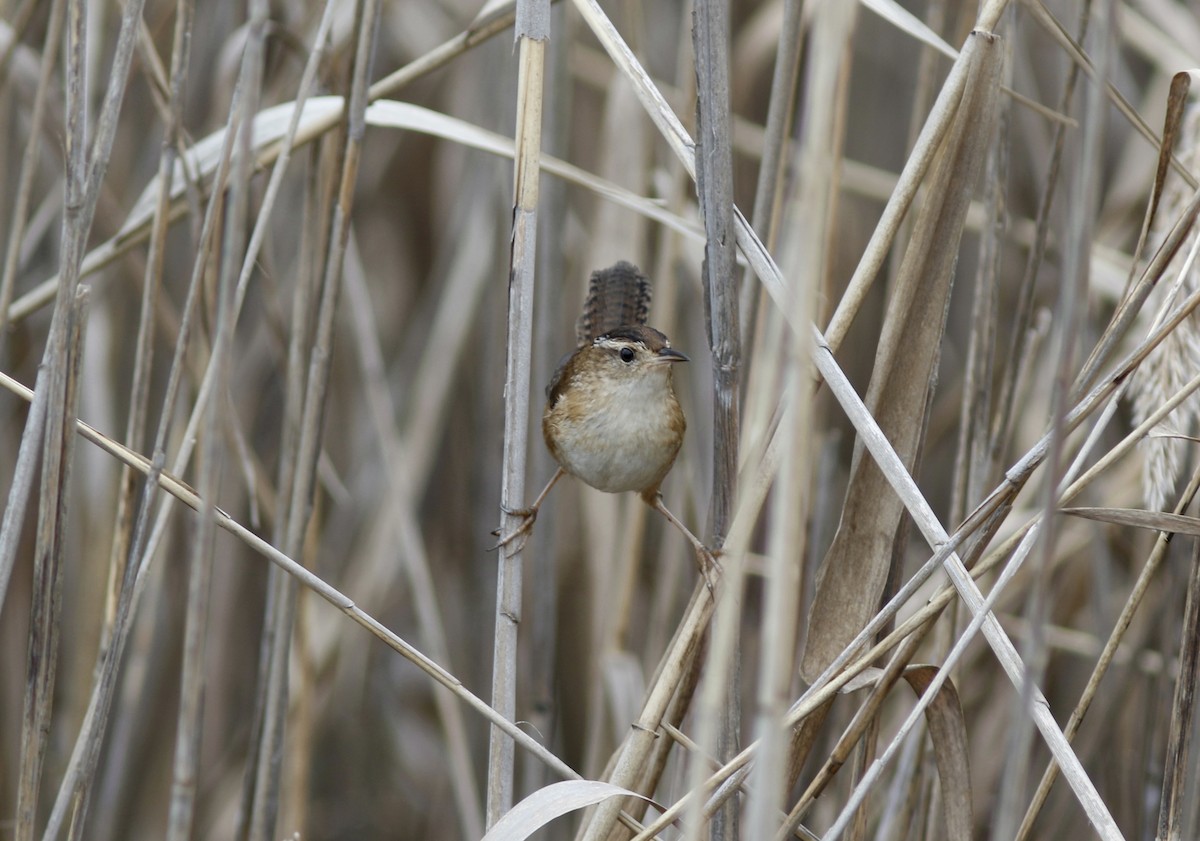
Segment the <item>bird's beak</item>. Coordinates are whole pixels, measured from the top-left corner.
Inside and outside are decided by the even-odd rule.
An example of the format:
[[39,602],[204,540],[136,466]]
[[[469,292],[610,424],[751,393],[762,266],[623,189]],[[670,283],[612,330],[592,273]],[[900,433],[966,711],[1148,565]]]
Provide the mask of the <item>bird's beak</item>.
[[690,361],[689,357],[676,349],[668,347],[664,347],[658,351],[656,361],[662,363],[685,362]]

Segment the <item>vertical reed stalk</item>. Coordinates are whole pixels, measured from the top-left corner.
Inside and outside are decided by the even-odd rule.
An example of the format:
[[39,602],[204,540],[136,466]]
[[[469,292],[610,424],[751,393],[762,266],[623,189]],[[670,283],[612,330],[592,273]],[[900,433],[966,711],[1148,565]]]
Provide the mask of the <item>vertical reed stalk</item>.
[[45,383],[50,395],[43,461],[38,526],[34,560],[34,600],[31,606],[29,645],[21,739],[21,756],[14,838],[24,841],[34,838],[40,781],[50,728],[59,649],[62,600],[63,561],[72,454],[75,442],[74,424],[82,337],[86,323],[87,289],[78,289],[61,335],[62,344],[53,350],[63,363],[54,369],[55,376]]
[[[693,38],[696,63],[698,104],[695,163],[697,189],[705,225],[704,298],[713,374],[713,488],[709,510],[709,545],[718,549],[724,544],[733,510],[737,479],[741,389],[741,344],[733,220],[733,180],[730,130],[729,59],[730,24],[728,0],[700,0],[695,4]],[[721,700],[712,705],[713,717],[701,716],[699,743],[723,760],[737,753],[741,723],[741,668],[738,647],[738,621],[734,613],[728,622],[718,625],[727,632],[715,637],[710,653],[709,687],[724,687]],[[733,802],[715,815],[709,829],[713,839],[734,839],[739,836],[737,803]],[[736,578],[726,583],[732,593],[740,593],[742,581]],[[725,645],[725,657],[712,657]]]
[[[541,148],[543,81],[546,49],[550,36],[550,0],[518,0],[515,33],[519,60],[515,139],[512,245],[508,279],[508,336],[506,366],[504,439],[500,534],[510,534],[519,524],[519,516],[508,513],[524,506],[527,457],[534,289]],[[522,549],[513,542],[500,548],[498,567],[492,677],[492,706],[510,721],[516,718],[518,632],[521,619]],[[486,823],[489,828],[514,804],[515,755],[513,742],[495,726],[490,731]]]

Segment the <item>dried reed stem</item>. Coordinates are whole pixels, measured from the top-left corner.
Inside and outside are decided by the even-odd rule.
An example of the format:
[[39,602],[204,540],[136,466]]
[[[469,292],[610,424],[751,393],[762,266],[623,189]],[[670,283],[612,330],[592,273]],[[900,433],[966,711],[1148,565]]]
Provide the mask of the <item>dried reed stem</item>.
[[[286,554],[300,555],[312,513],[317,462],[320,452],[332,350],[334,322],[339,298],[365,125],[365,113],[379,17],[380,0],[364,0],[357,9],[354,64],[347,110],[346,137],[318,307],[302,400],[291,486],[281,486],[281,492],[289,495],[283,544]],[[270,642],[263,722],[249,835],[251,841],[266,841],[275,834],[283,747],[283,735],[289,707],[289,666],[298,585],[289,577],[276,572],[268,621]],[[247,134],[245,152],[248,158],[250,146]]]
[[[51,6],[42,53],[38,84],[30,117],[29,135],[23,155],[15,201],[11,213],[12,218],[0,282],[0,335],[4,332],[7,325],[7,315],[13,292],[21,243],[25,233],[35,171],[43,146],[43,123],[62,34],[65,0],[55,0]],[[6,68],[19,40],[13,35],[3,63]],[[0,580],[0,603],[3,602],[4,586]],[[28,2],[26,9],[32,11],[33,4]]]
[[1107,112],[1104,95],[1111,45],[1112,3],[1102,0],[1092,6],[1094,25],[1089,29],[1098,54],[1095,63],[1095,83],[1088,89],[1079,158],[1069,201],[1062,285],[1055,318],[1054,377],[1050,403],[1051,432],[1047,460],[1048,474],[1042,488],[1043,515],[1033,573],[1039,582],[1030,588],[1026,611],[1032,630],[1021,650],[1026,676],[1026,688],[1017,699],[1013,726],[1008,733],[1006,768],[999,796],[995,831],[1000,837],[1012,837],[1018,824],[1019,802],[1024,800],[1032,739],[1032,697],[1028,687],[1043,683],[1047,657],[1043,631],[1048,618],[1048,583],[1057,532],[1055,512],[1060,481],[1066,471],[1064,418],[1068,410],[1083,320],[1082,301],[1086,299],[1092,233],[1098,209],[1096,188]]
[[[741,343],[733,221],[733,186],[729,86],[729,0],[700,0],[695,4],[693,32],[698,98],[695,156],[696,186],[705,226],[704,293],[707,332],[712,356],[713,388],[713,489],[709,506],[708,529],[711,547],[723,546],[733,512],[738,469],[741,373]],[[698,710],[698,743],[722,760],[737,753],[741,727],[741,669],[738,643],[740,622],[736,599],[726,600],[729,609],[718,609],[718,619],[709,649],[707,673]],[[708,827],[713,840],[738,838],[739,814],[734,802],[714,815]],[[726,585],[733,594],[742,592],[741,564],[732,564]],[[702,764],[695,763],[692,784],[701,782],[706,773]],[[699,823],[693,819],[691,837],[699,837]]]
[[[541,118],[546,44],[550,36],[549,0],[518,0],[515,34],[519,53],[518,88],[516,115],[512,249],[510,256],[503,468],[501,487],[501,534],[511,533],[519,524],[519,515],[508,513],[524,506],[527,453],[536,243],[541,147]],[[516,719],[517,633],[521,617],[522,549],[516,541],[500,548],[498,571],[492,686],[492,706],[508,719]],[[514,744],[500,729],[493,727],[490,734],[486,810],[486,826],[491,827],[512,805],[514,797]]]
[[[8,302],[11,298],[20,244],[23,235],[36,159],[41,147],[40,129],[62,32],[66,0],[55,0],[51,8],[34,106],[31,116],[30,134],[22,161],[20,181],[12,215],[12,220],[0,286],[0,333],[4,332]],[[30,496],[36,463],[45,421],[45,400],[34,403],[26,425],[26,433],[22,438],[0,530],[0,607],[3,606],[14,564],[27,502]],[[14,52],[17,40],[14,36],[12,43]]]
[[[767,608],[762,620],[763,655],[758,690],[759,706],[756,736],[762,749],[751,781],[749,836],[764,838],[775,835],[789,782],[789,746],[794,737],[783,723],[790,700],[801,608],[805,601],[802,559],[805,555],[806,523],[794,515],[810,497],[810,464],[814,406],[806,391],[792,384],[793,402],[779,404],[788,408],[771,443],[779,442],[780,475],[772,502],[769,561],[766,578]],[[817,10],[811,22],[813,42],[807,59],[812,91],[804,106],[801,142],[798,150],[799,192],[788,222],[796,227],[798,235],[785,253],[792,253],[797,276],[807,280],[792,300],[790,318],[795,323],[809,322],[817,312],[817,296],[831,259],[828,247],[833,226],[834,161],[841,158],[837,117],[849,92],[845,76],[845,57],[856,23],[855,5],[830,5]],[[780,364],[782,385],[791,372],[812,371],[808,346],[796,337],[783,335],[787,358]],[[771,320],[781,332],[783,318],[777,312]],[[795,403],[794,394],[804,395]]]
[[[150,231],[149,252],[143,277],[141,308],[139,314],[134,365],[130,388],[129,411],[124,440],[131,449],[142,451],[145,447],[150,383],[153,364],[154,322],[166,251],[166,238],[170,220],[171,176],[178,158],[177,147],[181,134],[181,114],[183,90],[188,71],[192,4],[189,0],[176,5],[176,24],[173,41],[171,77],[165,127],[158,168],[159,190]],[[121,581],[128,554],[134,517],[135,474],[125,466],[118,485],[114,532],[109,563],[109,582],[106,615],[110,622],[115,607],[117,582]]]
[[[1055,675],[1093,675],[1079,702],[1060,679],[1045,685],[1056,718],[1076,706],[1063,741],[1094,720],[1072,755],[1056,747],[1086,803],[1098,750],[1111,735],[1156,761],[1167,741],[1165,665],[1184,599],[1160,585],[1166,537],[1141,550],[1113,520],[1102,529],[1046,514],[1085,489],[1115,508],[1131,505],[1134,444],[1200,387],[1200,376],[1164,382],[1119,444],[1110,444],[1127,383],[1173,352],[1200,297],[1161,280],[1190,237],[1200,197],[1166,201],[1163,175],[1177,166],[1170,112],[1152,186],[1144,121],[1103,81],[1111,155],[1094,180],[1103,217],[1068,246],[1091,283],[1054,321],[1105,334],[1083,366],[1060,365],[1056,407],[1039,343],[1052,321],[1036,307],[1056,269],[1042,256],[1068,239],[1049,203],[1073,113],[1014,111],[1015,137],[994,139],[1010,155],[1005,228],[987,229],[989,208],[971,201],[962,246],[938,244],[970,273],[977,231],[984,237],[974,327],[963,322],[970,289],[951,301],[938,389],[912,420],[926,450],[902,471],[877,436],[899,443],[876,400],[867,414],[852,392],[870,376],[871,322],[897,299],[875,285],[833,359],[810,320],[837,306],[842,278],[896,251],[881,235],[904,244],[939,196],[919,177],[909,209],[875,224],[911,154],[894,129],[911,113],[930,138],[929,98],[971,58],[941,42],[960,37],[976,8],[924,25],[893,3],[870,3],[849,48],[828,36],[822,18],[854,9],[757,0],[731,20],[733,165],[738,178],[761,161],[753,227],[731,207],[728,234],[747,254],[742,316],[749,379],[736,412],[742,476],[726,512],[726,583],[706,690],[697,645],[714,614],[707,592],[684,610],[690,566],[645,567],[645,522],[636,500],[601,497],[566,509],[536,561],[539,605],[520,603],[525,633],[512,635],[516,705],[501,714],[465,688],[487,686],[493,663],[478,607],[497,598],[478,566],[492,515],[503,413],[486,408],[500,381],[497,267],[514,257],[502,156],[522,154],[496,128],[512,105],[479,78],[513,64],[504,44],[472,49],[513,20],[515,3],[494,2],[462,29],[434,2],[419,0],[400,26],[385,7],[379,52],[386,77],[368,88],[368,126],[351,228],[340,212],[350,95],[326,56],[356,56],[354,4],[273,5],[260,84],[234,84],[249,32],[243,16],[197,8],[188,98],[178,95],[180,48],[159,60],[172,2],[124,31],[141,71],[114,137],[111,171],[98,182],[86,153],[75,185],[103,184],[93,211],[77,200],[64,214],[57,143],[66,114],[44,79],[69,78],[70,62],[37,53],[52,7],[23,0],[0,28],[0,102],[13,118],[0,140],[7,276],[4,387],[37,401],[32,410],[9,398],[9,503],[0,535],[0,597],[7,597],[10,671],[24,674],[27,647],[56,668],[33,674],[38,701],[8,717],[30,721],[25,757],[9,744],[10,812],[29,816],[39,738],[46,747],[42,784],[59,790],[48,830],[59,837],[78,801],[73,837],[244,835],[278,790],[278,832],[329,833],[348,815],[373,835],[399,820],[442,837],[483,835],[484,734],[495,727],[521,782],[498,763],[490,780],[515,798],[575,773],[545,745],[598,774],[615,741],[628,734],[605,775],[665,804],[667,813],[642,829],[645,802],[611,799],[582,821],[591,837],[649,839],[691,808],[690,827],[710,831],[738,809],[751,837],[780,837],[785,807],[819,833],[966,837],[987,827],[945,782],[960,779],[989,816],[1025,770],[983,750],[1021,681],[1046,656]],[[561,203],[539,196],[538,323],[560,325],[573,296],[562,280],[632,248],[658,279],[656,310],[683,349],[703,345],[696,310],[703,223],[687,175],[707,176],[678,114],[720,91],[694,81],[688,4],[608,6],[629,45],[590,0],[575,0],[555,38],[565,144],[528,167],[555,175]],[[906,535],[890,538],[899,592],[880,610],[874,594],[863,633],[806,692],[793,685],[795,622],[807,617],[805,559],[820,559],[837,521],[854,427],[890,472],[872,502],[899,495],[933,549],[922,557]],[[1017,100],[1103,68],[1034,1],[1000,26],[1013,48]],[[1190,19],[1144,3],[1122,15],[1113,64],[1129,102],[1155,98],[1146,81],[1184,60]],[[60,619],[26,625],[25,605],[55,608],[43,551],[25,521],[33,480],[72,427],[105,449],[80,451],[70,495],[45,493],[40,515],[65,522]],[[933,711],[956,693],[947,683],[895,741],[873,745],[912,705],[893,681],[929,633],[919,683],[952,669],[971,730],[970,774],[944,772]],[[69,294],[53,316],[46,305],[88,273],[97,283],[79,411],[120,445],[61,410],[61,367],[48,364],[32,392],[40,346],[60,347]],[[722,684],[738,624],[747,677],[758,683],[754,744],[720,766],[700,747],[730,707]],[[68,112],[86,118],[83,99],[100,104],[122,7],[100,5],[75,65],[89,67]],[[340,342],[323,398],[313,350],[340,229],[347,233],[341,270],[348,298],[323,351]],[[1103,765],[1106,805],[1122,830],[1145,823],[1138,762]],[[709,490],[708,423],[694,423],[672,481],[691,509]],[[1039,632],[1010,614],[1042,579],[1056,617],[1017,659],[987,610],[1023,640]],[[1089,814],[1065,788],[1043,809],[1049,772],[1024,822],[1079,834]],[[1131,692],[1099,695],[1116,652],[1153,637],[1158,665],[1122,675]],[[798,723],[812,751],[799,803],[783,802],[785,737]],[[250,712],[257,666],[276,666],[292,655],[290,688]],[[948,450],[959,445],[949,536],[915,486],[937,507],[945,497]],[[709,365],[681,368],[681,398],[708,400]],[[857,673],[843,719],[827,734],[819,711]],[[1161,291],[1181,298],[1143,335],[1129,331]],[[213,545],[232,562],[214,564],[206,632],[204,563]],[[992,328],[1021,342],[984,365]],[[420,77],[420,105],[379,99]],[[1177,802],[1174,763],[1161,806],[1166,834]],[[806,104],[799,154],[786,152],[797,104]],[[989,0],[976,21],[991,32],[1006,3]],[[178,549],[196,555],[190,608]],[[129,772],[169,766],[175,743],[176,781]],[[263,640],[261,599],[272,567],[271,617]],[[965,635],[946,607],[974,606]],[[109,604],[94,597],[111,554]],[[1149,691],[1145,733],[1128,726]],[[860,33],[891,34],[865,57]],[[1061,67],[1029,50],[1048,37]],[[1137,226],[1165,244],[1144,256]],[[984,313],[993,265],[999,309]],[[203,736],[197,726],[201,679],[207,682]],[[811,45],[812,66],[798,75],[801,42]],[[993,638],[956,661],[980,629]],[[956,581],[940,588],[932,577],[947,564]],[[293,149],[317,139],[298,171]],[[972,330],[968,377],[958,353]],[[1123,609],[1102,599],[1133,587]],[[240,176],[226,193],[238,142]],[[1107,643],[1084,629],[1099,616]]]
[[1200,673],[1200,542],[1194,541],[1181,632],[1179,665],[1168,735],[1159,814],[1157,838],[1167,841],[1181,841],[1188,833],[1184,818],[1184,809],[1188,802],[1192,788],[1188,783],[1189,761],[1192,749],[1197,678]]
[[[118,116],[126,87],[133,49],[133,36],[145,0],[131,0],[124,9],[109,82],[98,119],[90,153],[84,146],[85,107],[84,70],[86,35],[86,12],[81,3],[73,2],[68,6],[66,61],[67,66],[66,123],[66,150],[67,168],[62,239],[62,259],[46,357],[51,379],[56,368],[66,364],[66,358],[59,358],[54,349],[66,347],[59,337],[66,328],[70,303],[80,278],[80,270],[103,179],[112,149]],[[62,786],[43,837],[52,841],[56,838],[64,820],[68,799],[80,794],[72,830],[74,838],[82,831],[96,754],[94,749],[83,775],[81,792]],[[36,424],[32,423],[25,428],[28,437]],[[39,384],[50,381],[38,376]],[[51,417],[49,429],[57,422]],[[35,404],[34,417],[39,412]]]
[[[561,776],[567,779],[581,779],[580,775],[513,722],[505,718],[464,687],[461,681],[360,608],[355,601],[234,519],[218,507],[214,512],[218,526],[236,537],[249,548],[284,571],[412,663],[437,683],[448,690]],[[193,510],[200,510],[204,503],[196,491],[171,473],[158,468],[146,457],[132,451],[80,420],[75,423],[75,431],[103,451],[145,475],[154,477],[155,485]],[[26,402],[33,402],[34,392],[0,372],[0,385]]]
[[71,463],[75,437],[74,428],[82,336],[86,326],[87,289],[79,289],[66,320],[66,328],[57,336],[61,344],[52,351],[63,361],[46,383],[51,392],[47,409],[48,419],[42,464],[42,482],[33,574],[33,601],[30,611],[30,633],[21,738],[21,754],[14,838],[24,841],[34,838],[40,782],[51,723],[60,636],[64,544]]

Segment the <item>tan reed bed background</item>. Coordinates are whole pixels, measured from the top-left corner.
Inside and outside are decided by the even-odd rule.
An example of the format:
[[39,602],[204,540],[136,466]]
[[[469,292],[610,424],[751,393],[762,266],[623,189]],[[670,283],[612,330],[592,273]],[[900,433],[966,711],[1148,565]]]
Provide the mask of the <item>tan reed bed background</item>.
[[[1192,258],[1197,130],[1189,85],[1200,19],[1178,2],[800,3],[622,2],[498,3],[440,0],[228,4],[174,0],[7,0],[0,15],[0,230],[5,231],[1,291],[0,838],[476,839],[517,800],[566,811],[539,838],[1198,838],[1193,712],[1200,577],[1189,505],[1197,486]],[[540,441],[541,388],[567,348],[589,271],[623,258],[639,263],[656,282],[651,321],[693,358],[676,379],[690,422],[683,453],[663,487],[669,507],[724,554],[715,594],[698,578],[688,545],[640,502],[561,482],[524,550],[489,551],[505,505],[528,503],[554,468]],[[507,838],[524,838],[538,821],[514,813]]]

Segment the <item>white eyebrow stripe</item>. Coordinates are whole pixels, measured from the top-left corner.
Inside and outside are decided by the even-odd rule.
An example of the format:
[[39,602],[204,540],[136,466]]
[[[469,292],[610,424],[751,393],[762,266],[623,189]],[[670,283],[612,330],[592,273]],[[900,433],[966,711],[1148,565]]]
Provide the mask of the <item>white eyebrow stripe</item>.
[[635,348],[639,346],[645,347],[644,343],[640,341],[622,338],[612,338],[600,337],[593,341],[595,346],[616,350],[626,347]]

